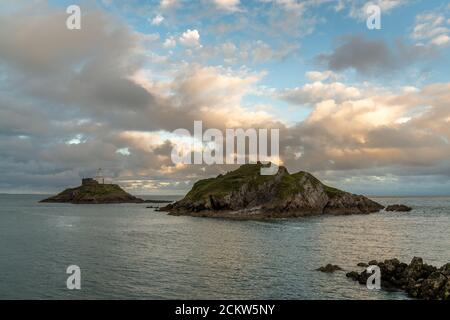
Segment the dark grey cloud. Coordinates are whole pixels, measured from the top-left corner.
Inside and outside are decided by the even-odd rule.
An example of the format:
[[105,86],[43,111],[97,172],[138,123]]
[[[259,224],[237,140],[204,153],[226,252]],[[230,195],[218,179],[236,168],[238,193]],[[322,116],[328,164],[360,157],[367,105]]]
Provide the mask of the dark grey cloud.
[[137,35],[119,21],[94,8],[85,8],[83,12],[81,30],[69,30],[66,26],[67,15],[64,10],[51,9],[40,3],[25,8],[7,16],[3,15],[0,21],[0,60],[17,67],[27,73],[39,73],[44,76],[56,72],[66,71],[76,66],[80,66],[84,63],[96,61],[95,63],[103,66],[116,64],[115,69],[125,65],[131,65],[130,61],[120,62],[120,60],[128,56],[137,46],[139,40]]
[[410,45],[405,43],[401,40],[396,41],[393,45],[390,45],[383,40],[374,40],[368,39],[361,35],[349,36],[343,37],[331,53],[326,53],[315,56],[318,63],[326,65],[327,68],[334,71],[343,71],[349,69],[353,69],[364,76],[377,75],[382,75],[387,73],[391,73],[411,64],[416,62],[434,57],[437,53],[433,47],[422,45]]

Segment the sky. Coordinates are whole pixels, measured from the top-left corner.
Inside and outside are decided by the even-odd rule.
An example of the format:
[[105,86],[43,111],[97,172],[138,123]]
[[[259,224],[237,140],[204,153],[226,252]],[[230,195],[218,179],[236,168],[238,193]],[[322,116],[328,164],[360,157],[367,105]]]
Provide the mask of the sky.
[[[174,165],[170,156],[173,146],[182,138],[172,133],[179,128],[193,130],[194,120],[202,120],[204,128],[276,128],[280,130],[280,161],[290,172],[309,171],[328,184],[352,192],[373,195],[450,195],[450,4],[443,0],[378,0],[369,2],[357,0],[156,0],[152,1],[92,0],[32,0],[22,1],[2,0],[0,4],[0,193],[51,193],[79,184],[80,178],[94,175],[101,167],[107,179],[136,194],[183,194],[199,179],[215,176],[237,167],[232,165]],[[69,30],[66,25],[69,5],[78,5],[81,10],[81,30]],[[368,29],[366,22],[368,5],[377,5],[381,10],[381,29]]]

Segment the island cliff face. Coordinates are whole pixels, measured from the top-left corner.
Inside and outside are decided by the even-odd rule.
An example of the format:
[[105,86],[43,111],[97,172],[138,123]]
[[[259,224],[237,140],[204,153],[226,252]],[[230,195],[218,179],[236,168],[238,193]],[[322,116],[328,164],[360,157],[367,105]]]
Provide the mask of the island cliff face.
[[96,180],[89,178],[82,180],[82,185],[78,187],[67,189],[57,195],[41,201],[39,202],[68,203],[80,204],[125,203],[143,203],[145,201],[129,194],[126,192],[119,186],[115,184],[99,184]]
[[277,175],[267,176],[260,175],[260,170],[263,165],[259,163],[242,165],[239,169],[217,177],[198,181],[194,185],[190,192],[181,200],[161,208],[162,211],[167,211],[173,215],[185,215],[235,218],[271,218],[294,217],[324,214],[340,215],[353,214],[366,214],[379,211],[385,207],[363,196],[351,194],[325,185],[312,175],[302,171],[291,175],[285,167],[279,167]]

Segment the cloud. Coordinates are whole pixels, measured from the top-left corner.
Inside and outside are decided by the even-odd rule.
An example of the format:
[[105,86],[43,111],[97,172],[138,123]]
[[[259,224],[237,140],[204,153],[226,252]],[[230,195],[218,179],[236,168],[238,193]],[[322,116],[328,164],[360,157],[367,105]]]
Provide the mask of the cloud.
[[304,2],[293,0],[274,0],[275,3],[282,6],[287,10],[298,12],[302,12],[304,11],[306,7],[306,3]]
[[279,62],[291,56],[294,56],[299,47],[297,44],[283,44],[276,46],[257,39],[256,41],[244,41],[236,43],[229,41],[214,45],[207,45],[203,46],[201,52],[197,52],[193,58],[200,62],[209,61],[214,61],[220,58],[226,64],[232,65],[237,64],[256,65],[270,62]]
[[179,6],[179,0],[161,0],[160,3],[160,7],[163,9],[169,9],[177,6],[178,4]]
[[327,70],[328,71],[319,72],[321,71],[312,71],[306,72],[306,74],[305,75],[307,79],[314,82],[319,81],[324,81],[329,79],[332,80],[337,80],[341,77],[339,75],[331,71]]
[[293,89],[285,89],[278,95],[283,99],[293,104],[300,105],[309,105],[317,103],[321,101],[328,100],[340,101],[352,100],[360,98],[362,94],[358,88],[351,86],[347,86],[344,84],[339,82],[325,83],[318,81],[312,83],[306,84],[302,87],[298,87]]
[[173,36],[169,36],[171,37],[166,38],[163,44],[164,47],[167,48],[172,48],[176,46],[176,40]]
[[[57,26],[66,22],[58,11],[35,11],[20,23],[16,21],[26,13],[20,11],[8,18],[2,16],[0,36],[0,67],[5,73],[1,80],[0,93],[0,168],[9,172],[0,174],[0,190],[49,192],[65,186],[78,183],[80,176],[92,174],[98,166],[109,170],[111,177],[126,184],[140,179],[145,186],[147,180],[159,187],[161,182],[183,183],[185,189],[190,187],[184,181],[206,174],[198,168],[175,168],[170,159],[170,132],[178,128],[192,129],[194,120],[203,120],[205,127],[223,128],[227,125],[246,126],[264,126],[274,120],[268,112],[242,106],[241,100],[261,78],[261,74],[240,70],[236,71],[220,67],[207,67],[197,64],[179,63],[169,77],[153,78],[153,72],[145,73],[144,61],[148,63],[149,50],[144,50],[147,43],[156,40],[131,30],[123,24],[102,13],[91,11],[86,13],[82,31],[75,34]],[[35,27],[39,28],[41,36],[36,38]],[[23,42],[13,41],[19,33]],[[39,43],[46,44],[45,48],[35,47]],[[51,39],[58,39],[57,46]]]
[[341,9],[347,5],[349,8],[349,17],[355,18],[359,20],[363,20],[367,19],[368,15],[367,14],[367,10],[368,6],[372,5],[376,5],[380,7],[382,14],[387,14],[394,10],[394,9],[399,8],[408,4],[408,0],[374,0],[366,2],[367,1],[351,0],[346,0],[344,5],[344,1],[341,1],[340,6],[336,7]]
[[442,34],[444,35],[440,35],[431,40],[431,43],[438,46],[442,46],[450,44],[450,37],[447,35],[446,35]]
[[239,4],[240,4],[240,0],[213,0],[214,4],[220,9],[231,12],[235,12],[240,11]]
[[313,32],[316,25],[320,19],[310,10],[309,6],[311,3],[305,1],[287,0],[271,0],[267,1],[274,3],[275,7],[271,8],[268,14],[269,33],[273,33],[274,37],[300,37],[311,34]]
[[160,14],[156,15],[152,20],[151,18],[151,24],[154,25],[159,25],[164,21],[164,17],[161,15]]
[[200,35],[198,31],[198,30],[195,29],[191,30],[189,29],[183,33],[180,37],[179,40],[182,45],[189,47],[199,47],[200,45]]
[[434,56],[435,52],[432,48],[422,45],[408,45],[398,40],[392,48],[382,40],[369,40],[361,36],[348,36],[343,38],[338,46],[329,54],[319,54],[315,60],[322,64],[325,64],[328,69],[335,71],[341,71],[349,69],[353,69],[363,75],[379,75],[389,73],[422,59],[428,59]]
[[[261,125],[267,122],[273,121],[273,119],[268,113],[261,111],[255,111],[247,110],[241,106],[241,101],[243,96],[251,92],[253,86],[261,79],[262,75],[258,74],[250,74],[244,71],[238,72],[234,72],[230,69],[218,67],[206,67],[199,65],[190,65],[180,72],[173,80],[171,86],[171,101],[180,111],[185,110],[189,112],[191,121],[185,121],[190,128],[194,119],[202,119],[204,123],[208,126],[216,128],[234,127],[235,126],[248,127]],[[187,119],[186,114],[182,118]]]
[[414,40],[427,42],[425,43],[440,46],[444,46],[450,44],[450,29],[446,25],[446,14],[448,14],[448,10],[444,10],[439,12],[430,12],[417,15],[415,23],[411,37]]
[[[391,174],[396,176],[403,175],[446,175],[449,180],[449,175],[445,171],[450,165],[450,150],[449,145],[450,131],[448,125],[450,96],[447,91],[450,87],[450,83],[429,85],[417,91],[385,92],[381,94],[368,94],[358,99],[342,101],[326,100],[316,103],[313,110],[306,120],[287,130],[282,136],[285,153],[283,157],[285,163],[294,170],[302,168],[320,173],[329,177],[339,176],[339,171],[353,172],[357,175],[369,175],[375,173],[380,176]],[[301,153],[300,159],[295,157],[295,152]]]
[[[31,14],[27,11],[22,11],[13,16],[2,16],[0,23],[0,59],[8,63],[28,71],[45,72],[51,72],[57,70],[66,69],[83,60],[87,60],[94,56],[102,56],[107,58],[119,58],[129,50],[135,50],[139,35],[132,33],[127,27],[117,28],[114,20],[97,11],[87,12],[83,17],[82,32],[74,32],[65,28],[66,14],[60,11],[54,11],[50,14]],[[36,30],[43,31],[37,37]]]
[[248,45],[243,47],[241,52],[241,56],[244,54],[250,58],[253,63],[262,63],[273,60],[281,60],[289,56],[292,52],[296,51],[299,47],[298,45],[284,45],[278,48],[274,48],[267,43],[261,40],[257,40],[257,41]]

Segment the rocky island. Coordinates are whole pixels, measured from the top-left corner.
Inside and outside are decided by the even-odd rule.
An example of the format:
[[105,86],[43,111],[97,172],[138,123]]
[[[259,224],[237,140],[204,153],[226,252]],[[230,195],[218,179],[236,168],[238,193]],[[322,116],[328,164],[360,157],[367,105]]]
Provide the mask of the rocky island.
[[136,197],[126,192],[117,184],[110,184],[98,183],[94,178],[82,179],[82,185],[75,188],[69,188],[58,194],[49,198],[39,201],[46,203],[62,203],[85,204],[135,203],[167,203],[171,201],[157,200],[144,200]]
[[166,211],[173,215],[185,215],[207,217],[220,217],[242,219],[280,218],[327,214],[336,215],[361,214],[367,214],[383,210],[383,206],[361,195],[356,195],[325,185],[309,173],[302,171],[291,174],[281,165],[276,175],[260,175],[260,170],[263,164],[246,164],[237,169],[226,174],[196,182],[190,192],[181,200],[163,207],[160,211]]

